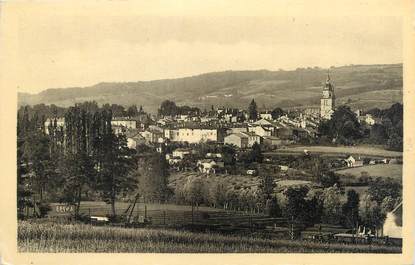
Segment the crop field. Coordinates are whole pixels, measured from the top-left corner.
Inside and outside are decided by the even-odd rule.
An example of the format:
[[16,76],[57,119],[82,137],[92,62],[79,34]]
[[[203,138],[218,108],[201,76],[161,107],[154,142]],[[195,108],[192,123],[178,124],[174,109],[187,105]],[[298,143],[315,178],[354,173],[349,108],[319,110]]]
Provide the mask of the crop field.
[[303,153],[305,149],[312,153],[331,155],[337,155],[341,154],[348,155],[357,155],[379,157],[402,157],[402,152],[391,151],[383,149],[378,147],[360,146],[297,146],[293,147],[289,147],[275,151],[276,152],[265,153],[269,155],[281,153]]
[[18,252],[44,252],[48,253],[61,252],[75,252],[138,253],[236,253],[290,253],[294,252],[301,253],[337,253],[341,252],[348,253],[356,252],[365,253],[401,253],[401,248],[388,246],[331,244],[277,239],[264,239],[251,236],[222,235],[213,233],[201,233],[160,229],[138,228],[140,229],[113,227],[97,227],[84,224],[60,224],[46,221],[39,222],[20,221],[18,225]]
[[349,174],[353,176],[360,177],[362,174],[362,172],[367,172],[368,176],[373,177],[389,177],[398,180],[402,180],[402,165],[398,164],[378,164],[376,165],[370,165],[359,167],[343,169],[343,170],[336,171],[336,173],[343,174]]

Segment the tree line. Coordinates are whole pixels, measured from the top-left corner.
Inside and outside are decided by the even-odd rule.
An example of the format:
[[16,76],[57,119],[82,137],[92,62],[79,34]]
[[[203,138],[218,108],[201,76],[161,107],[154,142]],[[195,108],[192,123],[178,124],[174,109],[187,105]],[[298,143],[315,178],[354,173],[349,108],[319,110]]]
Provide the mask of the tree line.
[[399,103],[395,103],[390,108],[382,110],[377,108],[369,110],[366,113],[371,115],[380,121],[372,126],[368,126],[364,123],[359,122],[355,113],[347,106],[339,106],[334,112],[331,119],[329,120],[322,121],[319,126],[319,132],[321,136],[319,140],[323,142],[351,145],[359,143],[377,144],[384,145],[388,150],[403,151],[403,105]]
[[[68,108],[64,114],[65,126],[58,126],[56,118],[45,128],[45,116],[40,117],[36,111],[30,115],[30,107],[25,107],[18,113],[17,134],[18,215],[23,217],[30,207],[34,209],[35,215],[40,216],[47,214],[49,202],[58,202],[71,204],[75,206],[75,215],[79,215],[81,201],[85,199],[94,199],[98,198],[110,204],[112,215],[116,215],[115,202],[120,198],[140,192],[140,196],[154,200],[162,198],[163,191],[149,195],[151,189],[143,187],[154,187],[153,190],[167,189],[167,179],[168,175],[167,166],[162,155],[150,150],[145,154],[138,154],[127,146],[126,136],[114,134],[111,124],[113,114],[111,109],[105,107],[88,109],[83,104]],[[157,183],[153,183],[153,179],[160,179]]]

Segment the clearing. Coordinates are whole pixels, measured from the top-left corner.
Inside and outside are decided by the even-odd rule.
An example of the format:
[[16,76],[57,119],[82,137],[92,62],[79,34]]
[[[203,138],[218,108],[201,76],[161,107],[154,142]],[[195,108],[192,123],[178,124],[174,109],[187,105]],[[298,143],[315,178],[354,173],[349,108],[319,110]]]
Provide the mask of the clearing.
[[346,154],[367,156],[376,157],[402,157],[403,152],[392,151],[386,150],[379,147],[361,146],[295,146],[293,147],[289,147],[277,150],[274,152],[264,153],[268,155],[290,153],[303,153],[305,149],[313,154],[336,155],[346,155]]
[[400,164],[378,164],[376,165],[370,165],[359,167],[343,169],[343,170],[336,171],[336,173],[347,175],[351,175],[357,177],[358,177],[362,176],[362,172],[367,172],[367,175],[371,177],[389,177],[398,180],[402,181],[402,165]]

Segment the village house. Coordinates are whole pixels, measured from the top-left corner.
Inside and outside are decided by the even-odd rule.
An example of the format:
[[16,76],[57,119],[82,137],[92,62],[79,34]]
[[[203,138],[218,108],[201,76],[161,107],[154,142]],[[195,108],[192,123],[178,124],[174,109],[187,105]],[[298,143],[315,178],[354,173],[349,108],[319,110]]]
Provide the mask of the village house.
[[196,143],[212,141],[213,142],[219,142],[223,141],[223,134],[220,130],[213,128],[178,128],[174,129],[164,129],[164,136],[172,142],[179,142]]
[[155,143],[160,143],[164,142],[164,135],[163,131],[161,131],[154,129],[150,129],[150,128],[146,130],[141,132],[140,133],[143,138],[144,136],[144,138],[148,144]]
[[177,158],[184,159],[184,158],[192,153],[192,149],[188,148],[179,148],[177,149],[176,149],[172,152],[172,156],[175,158]]
[[248,146],[248,136],[242,133],[238,133],[232,133],[224,138],[224,142],[225,144],[237,146],[239,148],[247,148]]
[[226,134],[229,135],[233,133],[247,132],[248,130],[249,129],[245,126],[241,127],[232,127],[227,129]]
[[264,111],[260,113],[259,116],[261,119],[269,120],[273,120],[272,116],[271,111]]
[[363,160],[360,159],[360,157],[357,159],[356,160],[353,156],[349,156],[348,158],[344,160],[346,163],[347,167],[356,167],[363,166]]
[[285,145],[286,145],[290,142],[288,140],[284,140],[278,137],[274,136],[267,136],[263,137],[263,144],[270,147],[279,147]]
[[65,128],[65,118],[63,117],[57,117],[55,118],[47,118],[45,122],[44,123],[45,133],[48,134],[49,134],[49,127],[51,126],[55,126],[55,124],[57,128]]
[[111,126],[122,127],[129,129],[136,129],[137,127],[137,121],[133,119],[129,118],[118,117],[114,117],[111,121]]
[[141,136],[139,132],[135,130],[131,130],[126,132],[127,144],[127,146],[131,149],[136,149],[137,147],[138,146],[146,143],[146,139],[142,136]]
[[274,128],[269,126],[250,126],[252,127],[248,127],[248,132],[252,132],[262,137],[268,136],[272,136],[274,131]]
[[234,145],[240,148],[247,148],[251,147],[255,143],[261,144],[261,137],[258,135],[252,132],[242,132],[240,133],[234,133],[229,135],[225,137],[224,143],[227,144]]
[[220,161],[216,161],[213,159],[202,159],[197,162],[197,166],[200,172],[208,174],[214,174],[222,172],[224,168],[224,162]]
[[248,136],[248,147],[251,147],[255,144],[253,143],[261,144],[261,142],[262,138],[258,135],[253,132],[245,132],[247,133],[242,133]]

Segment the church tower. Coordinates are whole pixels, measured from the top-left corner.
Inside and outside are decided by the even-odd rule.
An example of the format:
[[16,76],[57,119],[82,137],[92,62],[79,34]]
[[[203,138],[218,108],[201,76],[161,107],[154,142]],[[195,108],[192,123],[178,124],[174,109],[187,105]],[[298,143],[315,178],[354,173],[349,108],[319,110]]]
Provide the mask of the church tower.
[[331,116],[334,111],[335,107],[335,102],[334,87],[331,83],[330,76],[328,72],[327,77],[327,79],[323,88],[320,110],[320,117],[324,119],[331,119]]

